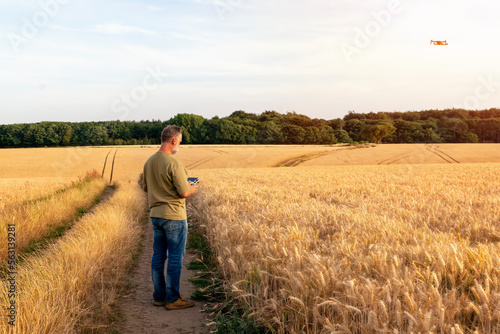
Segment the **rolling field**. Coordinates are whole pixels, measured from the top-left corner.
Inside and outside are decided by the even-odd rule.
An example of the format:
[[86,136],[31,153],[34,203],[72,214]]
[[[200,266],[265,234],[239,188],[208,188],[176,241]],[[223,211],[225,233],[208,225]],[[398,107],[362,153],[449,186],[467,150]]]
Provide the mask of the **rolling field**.
[[192,204],[192,214],[205,226],[210,243],[217,253],[219,264],[232,285],[232,290],[257,318],[284,333],[467,333],[476,330],[480,333],[500,333],[500,164],[427,165],[303,167],[292,169],[263,169],[201,170],[196,173],[203,181],[203,191],[196,194]]
[[[335,145],[331,146],[305,145],[247,145],[243,146],[227,145],[183,145],[177,156],[189,170],[227,168],[250,168],[292,166],[370,165],[401,164],[416,164],[500,162],[500,144],[387,144],[379,145],[371,144],[369,145],[347,146]],[[123,180],[136,179],[146,159],[156,152],[159,146],[120,146],[114,147],[41,148],[35,149],[0,149],[0,185],[6,179],[17,178],[30,179],[53,178],[54,182],[63,183],[85,174],[89,170],[95,169],[101,174],[106,156],[109,152],[104,178],[109,180],[111,163],[115,151],[117,152],[114,177]]]
[[363,150],[339,151],[304,162],[303,166],[321,166],[342,165],[346,164],[351,165],[368,165],[375,164],[379,165],[400,164],[427,164],[442,163],[446,164],[461,163],[500,162],[500,144],[394,144],[385,144],[372,147],[368,150]]
[[[241,301],[248,304],[257,320],[276,328],[279,333],[372,333],[377,332],[500,333],[500,144],[377,144],[353,146],[242,146],[220,145],[196,146],[182,145],[177,158],[185,164],[191,176],[200,176],[201,187],[189,203],[190,214],[206,226],[206,233],[234,292]],[[16,246],[19,252],[28,242],[45,237],[43,232],[71,219],[82,205],[91,205],[102,192],[110,178],[111,165],[116,190],[109,189],[111,197],[78,220],[72,229],[18,265],[18,325],[30,333],[73,332],[77,327],[96,331],[116,298],[113,285],[123,276],[131,257],[116,259],[116,251],[131,254],[138,244],[147,203],[136,182],[146,160],[159,147],[123,146],[113,147],[15,149],[0,150],[0,200],[2,232],[14,218],[17,225]],[[94,169],[101,175],[105,161],[104,181],[98,178],[83,187],[77,187],[83,175]],[[8,284],[2,279],[0,317],[6,318],[4,303],[8,303]],[[2,321],[0,331],[14,331]],[[38,231],[31,233],[22,226],[36,226]],[[66,291],[83,291],[69,299]],[[57,305],[64,305],[68,311],[58,310]],[[45,277],[42,285],[36,277]],[[59,218],[63,208],[69,210]]]

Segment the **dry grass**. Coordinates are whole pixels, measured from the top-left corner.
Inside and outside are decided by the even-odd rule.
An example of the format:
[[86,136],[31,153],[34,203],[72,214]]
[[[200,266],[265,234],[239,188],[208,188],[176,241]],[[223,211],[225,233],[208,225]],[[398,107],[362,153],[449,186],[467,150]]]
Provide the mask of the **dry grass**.
[[[74,333],[81,329],[97,330],[110,311],[110,307],[116,300],[116,288],[129,264],[141,236],[141,222],[144,218],[146,208],[144,195],[137,185],[125,183],[118,185],[118,189],[113,197],[94,212],[85,216],[64,236],[39,255],[30,257],[18,268],[17,283],[18,293],[17,304],[17,333]],[[5,307],[0,309],[1,333],[14,333],[13,328],[6,324]],[[0,300],[3,306],[8,304],[6,284],[2,281]]]
[[66,178],[60,179],[53,177],[33,177],[31,178],[8,178],[0,179],[0,187],[1,191],[0,200],[0,209],[3,210],[5,206],[44,197],[53,193],[70,185],[74,178]]
[[412,332],[463,333],[477,331],[481,333],[500,333],[500,164],[484,164],[365,166],[342,166],[326,168],[246,169],[197,171],[202,186],[194,198],[193,213],[204,222],[209,240],[217,254],[221,267],[239,298],[248,305],[258,319],[277,328],[279,333],[408,333]]
[[[82,179],[79,182],[57,193],[51,194],[43,198],[32,198],[33,194],[43,193],[40,191],[29,192],[27,198],[23,199],[23,195],[22,186],[20,192],[16,193],[11,192],[13,195],[9,204],[5,205],[0,213],[0,240],[7,240],[7,224],[16,223],[16,246],[18,251],[22,250],[34,241],[42,239],[50,234],[51,230],[71,221],[80,210],[86,210],[90,208],[105,189],[106,185],[102,179],[98,178]],[[0,265],[7,259],[7,243],[2,242],[0,245]],[[11,200],[15,197],[15,201]]]

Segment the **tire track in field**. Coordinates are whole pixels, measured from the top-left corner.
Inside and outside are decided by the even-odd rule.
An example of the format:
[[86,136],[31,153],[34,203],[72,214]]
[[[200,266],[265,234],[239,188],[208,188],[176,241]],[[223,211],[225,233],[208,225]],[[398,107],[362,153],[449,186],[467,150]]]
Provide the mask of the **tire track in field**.
[[186,166],[187,169],[192,169],[200,166],[201,165],[206,163],[216,158],[222,154],[229,154],[231,153],[222,150],[218,150],[212,149],[212,151],[213,151],[219,154],[220,155],[213,155],[203,158],[192,163]]
[[221,154],[230,154],[230,153],[226,151],[213,149],[213,151],[214,151]]
[[368,147],[364,145],[357,145],[355,146],[349,146],[344,148],[340,148],[336,149],[310,153],[289,157],[278,162],[269,167],[294,167],[299,165],[304,162],[318,158],[326,155],[330,155],[338,153],[342,153],[343,151],[364,148]]
[[[438,156],[442,159],[448,163],[453,163],[452,161],[457,162],[455,163],[460,163],[460,162],[453,158],[441,151],[436,149],[437,148],[429,144],[429,147],[426,147],[426,150]],[[446,158],[447,156],[448,158],[448,159]]]
[[287,158],[271,166],[272,167],[294,167],[306,161],[326,155],[330,154],[332,152],[326,151],[322,151],[324,152],[312,153],[306,154]]
[[197,167],[214,159],[218,157],[216,156],[209,156],[209,157],[201,159],[192,164],[186,167],[189,169],[193,169]]
[[414,155],[416,154],[408,154],[410,155],[402,156],[401,156],[395,160],[388,162],[387,165],[389,165],[395,163],[395,162],[409,157]]
[[405,158],[410,156],[413,154],[406,155],[409,153],[404,153],[397,155],[383,160],[377,163],[379,165],[384,164],[388,165]]
[[196,161],[192,163],[185,167],[188,169],[192,169],[197,167],[214,159],[218,157],[218,155],[211,155],[213,156],[209,156]]
[[452,157],[446,153],[438,149],[439,146],[437,144],[435,148],[434,149],[434,150],[441,153],[451,159],[457,163],[459,163],[461,162],[457,160]]

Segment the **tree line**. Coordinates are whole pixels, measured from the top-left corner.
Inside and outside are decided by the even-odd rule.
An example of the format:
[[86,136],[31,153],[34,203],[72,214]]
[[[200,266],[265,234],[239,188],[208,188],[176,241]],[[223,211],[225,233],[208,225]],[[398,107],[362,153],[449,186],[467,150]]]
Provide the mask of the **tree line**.
[[168,123],[183,127],[183,143],[188,144],[324,144],[349,143],[369,141],[379,143],[500,143],[500,109],[477,110],[449,109],[447,110],[434,110],[399,112],[358,113],[351,111],[343,117],[329,120],[313,118],[293,112],[283,113],[268,111],[258,114],[236,111],[224,118],[214,117],[209,119],[193,114],[178,114],[166,121],[159,120],[80,122],[41,122],[37,123],[0,125],[0,148],[115,145],[159,144],[161,131]]

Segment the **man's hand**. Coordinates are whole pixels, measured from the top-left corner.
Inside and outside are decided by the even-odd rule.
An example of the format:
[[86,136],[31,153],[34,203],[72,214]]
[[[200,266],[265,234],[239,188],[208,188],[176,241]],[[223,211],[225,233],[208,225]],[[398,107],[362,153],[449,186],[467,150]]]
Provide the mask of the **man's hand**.
[[198,189],[198,185],[193,185],[192,181],[191,183],[190,181],[190,187],[191,187],[190,191],[189,191],[185,193],[179,195],[183,198],[186,198],[190,196],[195,193],[195,191]]

